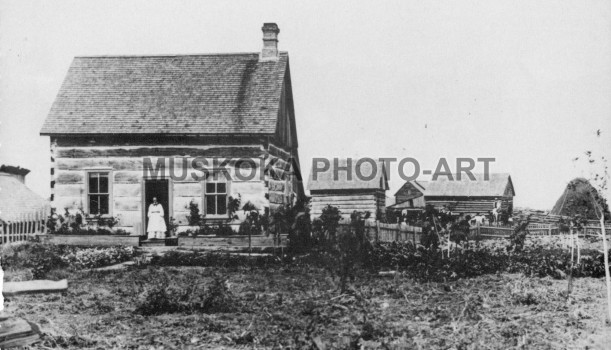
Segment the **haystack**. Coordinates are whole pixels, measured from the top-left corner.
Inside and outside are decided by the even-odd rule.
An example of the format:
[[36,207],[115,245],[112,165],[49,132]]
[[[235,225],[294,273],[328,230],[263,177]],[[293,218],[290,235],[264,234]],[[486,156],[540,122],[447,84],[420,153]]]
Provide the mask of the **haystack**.
[[[581,178],[576,178],[569,183],[549,214],[555,215],[559,215],[572,217],[577,214],[584,216],[588,219],[598,219],[593,201],[596,198],[600,198],[600,197],[596,189],[591,185],[587,179]],[[608,214],[608,207],[605,201],[604,207]]]

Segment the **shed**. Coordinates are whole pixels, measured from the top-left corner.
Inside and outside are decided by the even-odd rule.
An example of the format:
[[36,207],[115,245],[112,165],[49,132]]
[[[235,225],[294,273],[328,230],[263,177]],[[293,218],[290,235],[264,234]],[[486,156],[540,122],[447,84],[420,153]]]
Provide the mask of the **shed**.
[[414,180],[412,181],[407,181],[395,194],[395,204],[388,207],[387,209],[391,210],[400,211],[412,209],[424,209],[425,205],[424,194],[427,182],[423,181],[418,181]]
[[320,216],[324,208],[329,205],[336,207],[340,210],[344,218],[349,218],[351,213],[355,211],[371,213],[371,219],[381,219],[385,214],[386,192],[389,188],[387,180],[387,171],[382,162],[361,162],[350,159],[339,159],[335,158],[326,170],[318,172],[311,171],[308,184],[311,196],[311,213],[314,218]]
[[470,179],[467,175],[462,175],[460,179],[455,175],[449,176],[440,176],[434,181],[429,181],[426,185],[424,196],[425,201],[427,205],[432,205],[437,209],[441,209],[445,208],[454,213],[474,214],[481,213],[487,213],[491,211],[496,207],[499,207],[510,215],[513,210],[513,199],[515,192],[510,175],[506,173],[490,173],[487,178],[484,174],[474,174],[475,180]]

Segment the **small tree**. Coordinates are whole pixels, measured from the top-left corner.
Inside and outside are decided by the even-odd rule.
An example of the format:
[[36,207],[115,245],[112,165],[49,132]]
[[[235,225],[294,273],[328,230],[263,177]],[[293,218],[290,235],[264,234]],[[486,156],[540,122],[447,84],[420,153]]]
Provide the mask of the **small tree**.
[[[607,290],[608,319],[611,323],[611,274],[609,268],[609,248],[607,242],[605,227],[605,220],[609,220],[611,216],[609,212],[609,207],[603,195],[608,189],[608,183],[611,178],[606,156],[599,156],[589,149],[585,152],[586,158],[585,157],[586,165],[591,169],[590,180],[591,187],[587,194],[594,209],[594,213],[600,224],[600,234],[602,239],[606,286]],[[600,141],[601,131],[597,129],[596,136]],[[600,149],[605,149],[604,143]],[[577,161],[581,158],[578,157],[573,160]]]
[[201,222],[201,218],[200,211],[198,204],[193,200],[192,199],[186,209],[189,209],[189,213],[186,217],[188,221],[188,225],[193,226],[199,226]]

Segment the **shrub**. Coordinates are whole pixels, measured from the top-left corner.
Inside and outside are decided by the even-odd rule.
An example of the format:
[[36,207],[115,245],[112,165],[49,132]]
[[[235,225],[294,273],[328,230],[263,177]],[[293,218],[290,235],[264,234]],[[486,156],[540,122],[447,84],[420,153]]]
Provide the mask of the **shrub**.
[[138,304],[134,312],[140,314],[147,316],[180,312],[184,310],[184,308],[179,301],[180,297],[177,293],[177,290],[172,287],[167,276],[160,277],[152,276],[151,280],[147,282],[147,290],[142,295],[142,299]]
[[200,210],[198,204],[193,200],[191,200],[188,206],[184,207],[189,210],[189,215],[186,216],[188,223],[189,226],[199,226],[201,222],[202,219],[200,214]]
[[151,281],[147,282],[146,289],[141,295],[141,299],[134,312],[147,316],[181,312],[190,313],[196,312],[209,313],[219,313],[232,312],[241,305],[236,296],[230,291],[227,280],[217,276],[212,281],[208,288],[203,290],[198,283],[182,289],[170,283],[167,274],[161,274],[151,273]]
[[195,303],[195,309],[207,313],[223,313],[232,312],[238,305],[238,301],[234,294],[230,291],[228,281],[219,276],[216,276],[206,291],[200,303]]

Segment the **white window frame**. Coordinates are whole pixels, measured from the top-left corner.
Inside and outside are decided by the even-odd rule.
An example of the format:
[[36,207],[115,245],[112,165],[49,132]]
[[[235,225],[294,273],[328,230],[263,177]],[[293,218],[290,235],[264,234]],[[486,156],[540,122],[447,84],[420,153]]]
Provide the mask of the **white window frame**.
[[[202,180],[202,213],[205,218],[212,219],[224,219],[229,218],[229,211],[228,209],[231,183],[230,179],[226,179],[224,175],[217,171],[209,174],[203,182]],[[208,183],[225,183],[225,198],[226,214],[207,214],[207,198],[208,194],[206,188]],[[217,174],[217,181],[213,181],[215,173]],[[217,196],[219,194],[215,193],[211,195]]]
[[[85,213],[88,215],[100,215],[106,217],[112,217],[113,215],[114,204],[113,197],[113,178],[114,180],[112,169],[102,168],[98,169],[87,169],[85,173]],[[90,195],[89,188],[90,174],[95,173],[104,173],[108,174],[108,214],[92,214],[90,209]]]

